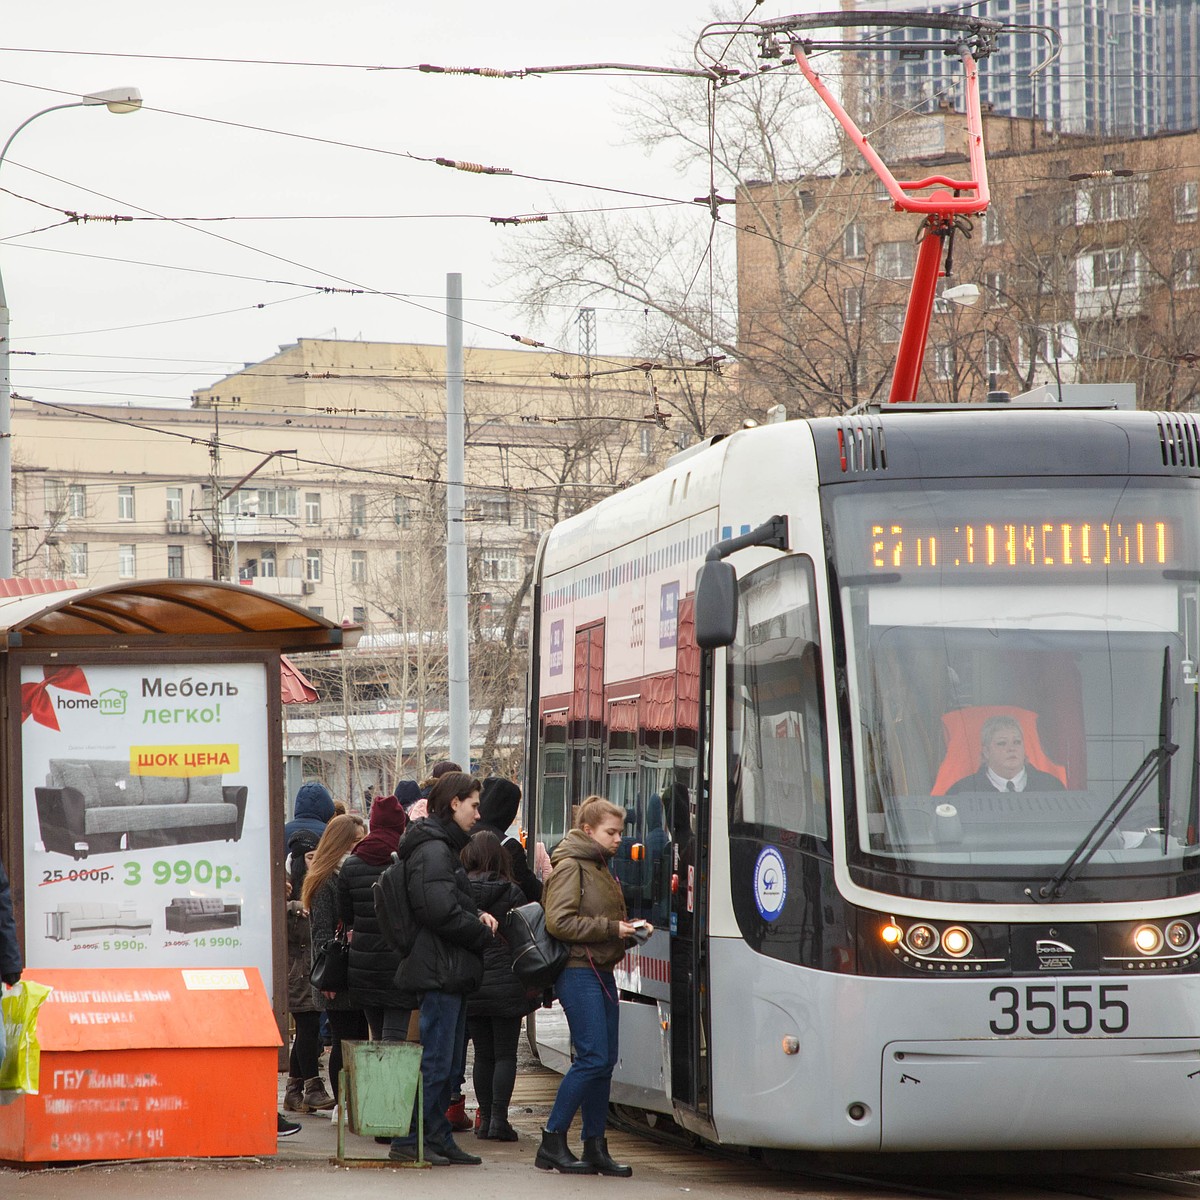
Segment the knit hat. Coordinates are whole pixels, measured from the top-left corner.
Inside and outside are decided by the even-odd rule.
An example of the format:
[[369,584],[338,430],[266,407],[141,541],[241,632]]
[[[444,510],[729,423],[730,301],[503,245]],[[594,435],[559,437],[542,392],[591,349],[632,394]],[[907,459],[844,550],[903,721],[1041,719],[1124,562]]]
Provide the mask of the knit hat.
[[384,866],[396,850],[407,823],[407,818],[400,802],[395,796],[381,796],[373,801],[370,813],[370,833],[354,847],[353,854],[362,861],[373,866]]

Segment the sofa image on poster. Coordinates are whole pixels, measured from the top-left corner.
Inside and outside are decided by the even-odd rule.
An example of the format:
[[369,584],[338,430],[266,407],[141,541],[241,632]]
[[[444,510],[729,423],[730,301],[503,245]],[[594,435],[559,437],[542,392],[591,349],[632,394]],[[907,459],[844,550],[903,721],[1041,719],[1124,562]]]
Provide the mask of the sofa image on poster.
[[103,934],[114,935],[149,934],[152,925],[151,919],[139,916],[133,904],[86,901],[60,903],[56,909],[46,913],[46,938],[59,941],[88,938]]
[[168,932],[187,933],[238,927],[241,923],[241,904],[237,902],[226,902],[217,897],[175,897],[165,909],[165,923]]
[[208,841],[238,841],[242,835],[247,799],[247,786],[225,786],[220,775],[181,777],[131,774],[127,760],[49,759],[46,787],[34,787],[41,838],[46,850],[82,859],[92,852],[112,852]]

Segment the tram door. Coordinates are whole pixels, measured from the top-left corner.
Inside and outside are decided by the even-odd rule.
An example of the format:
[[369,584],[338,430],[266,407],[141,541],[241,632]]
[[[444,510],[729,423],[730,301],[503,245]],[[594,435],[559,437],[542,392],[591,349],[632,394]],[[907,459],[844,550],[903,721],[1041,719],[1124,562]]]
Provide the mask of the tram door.
[[690,598],[679,604],[676,679],[676,734],[673,784],[664,792],[664,814],[671,843],[672,868],[669,918],[671,953],[671,1018],[670,1031],[672,1100],[677,1104],[707,1114],[709,1101],[708,1042],[709,1033],[707,963],[704,951],[707,901],[708,813],[703,725],[701,697],[701,656],[695,642],[692,602]]

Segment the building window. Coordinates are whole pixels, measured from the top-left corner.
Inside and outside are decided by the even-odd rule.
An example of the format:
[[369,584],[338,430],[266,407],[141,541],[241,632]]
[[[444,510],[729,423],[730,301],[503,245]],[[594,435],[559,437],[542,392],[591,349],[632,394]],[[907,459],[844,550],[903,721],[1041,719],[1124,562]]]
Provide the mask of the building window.
[[1091,282],[1093,290],[1111,290],[1123,287],[1136,286],[1136,256],[1126,254],[1123,247],[1098,251],[1091,254]]
[[[653,443],[653,433],[650,427],[644,427],[639,430],[639,450],[642,456],[647,458],[652,453]],[[525,529],[531,528],[528,521],[529,507],[527,504],[526,509],[526,518]]]
[[352,551],[351,556],[351,582],[361,584],[365,584],[367,580],[367,551]]
[[74,578],[85,578],[88,573],[88,547],[86,543],[70,543],[67,548],[68,567],[70,575]]
[[1192,289],[1200,286],[1200,255],[1195,248],[1175,251],[1173,256],[1172,277],[1172,285],[1179,289]]
[[48,532],[62,532],[65,527],[65,522],[67,499],[67,491],[66,486],[61,480],[48,479],[44,481],[44,504],[46,520],[46,528]]
[[1143,211],[1147,194],[1147,186],[1144,181],[1129,179],[1119,179],[1104,183],[1088,183],[1077,189],[1075,206],[1077,223],[1082,224],[1127,220],[1137,217]]
[[412,517],[410,500],[406,496],[396,495],[393,504],[395,525],[404,530],[410,529]]
[[256,496],[257,504],[257,512],[264,515],[273,516],[296,517],[298,512],[298,494],[295,488],[276,488],[274,489],[259,489]]
[[264,550],[260,558],[259,567],[259,573],[260,577],[275,578],[277,574],[277,559],[275,550]]
[[842,290],[842,312],[844,323],[848,326],[855,326],[861,323],[863,294],[861,287],[849,287]]
[[184,547],[180,545],[167,545],[167,578],[184,578]]
[[308,606],[308,611],[315,616],[320,617],[324,617],[324,610],[323,606]]
[[118,548],[118,574],[121,579],[130,579],[136,577],[136,547],[131,544],[120,544]]
[[517,582],[520,574],[520,559],[515,553],[501,550],[488,550],[483,553],[481,564],[481,573],[483,581],[492,582]]
[[135,511],[134,490],[133,486],[122,485],[118,487],[118,519],[122,521],[133,521],[135,517]]
[[311,526],[321,525],[321,493],[306,493],[304,502],[305,524]]
[[852,223],[846,226],[843,235],[843,257],[850,260],[862,259],[866,257],[866,242],[864,226],[857,223]]
[[508,524],[511,520],[511,503],[509,494],[505,492],[483,493],[480,502],[480,516],[486,522]]
[[995,245],[1003,242],[1003,232],[998,212],[994,207],[989,207],[982,216],[982,240],[984,245]]
[[323,552],[319,549],[307,549],[305,556],[305,580],[312,582],[319,582],[322,578]]
[[878,316],[878,341],[883,344],[895,344],[899,342],[903,326],[905,309],[901,306],[884,306],[879,309]]
[[183,487],[167,487],[166,492],[166,520],[171,521],[180,521],[184,520],[183,511]]
[[71,518],[85,518],[87,514],[86,486],[81,484],[70,484],[67,491],[67,516]]
[[984,272],[983,279],[983,289],[986,303],[989,308],[997,308],[1002,306],[1004,290],[1004,277],[1001,271]]
[[953,344],[942,344],[933,346],[934,370],[935,377],[939,380],[949,380],[953,378],[955,357]]
[[1200,181],[1188,181],[1177,185],[1174,190],[1174,217],[1176,222],[1195,222],[1200,216]]
[[352,621],[356,624],[364,624],[366,620],[366,610],[364,606],[354,606],[352,610]]
[[991,336],[986,339],[985,358],[985,366],[986,372],[990,378],[1004,373],[1002,344],[1000,338]]
[[361,528],[365,527],[367,510],[365,494],[352,494],[349,499],[350,526]]
[[884,279],[903,280],[910,278],[913,272],[915,261],[915,247],[911,240],[880,243],[875,252],[875,273]]

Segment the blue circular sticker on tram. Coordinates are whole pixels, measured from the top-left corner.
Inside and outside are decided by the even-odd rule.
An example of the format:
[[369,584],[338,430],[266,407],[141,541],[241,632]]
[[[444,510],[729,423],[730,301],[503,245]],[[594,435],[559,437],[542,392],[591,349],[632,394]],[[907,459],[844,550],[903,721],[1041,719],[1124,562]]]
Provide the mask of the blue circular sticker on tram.
[[776,848],[769,846],[761,851],[756,861],[754,873],[754,889],[756,905],[761,916],[768,922],[773,922],[780,916],[786,899],[787,889],[787,877],[785,864],[781,854]]

